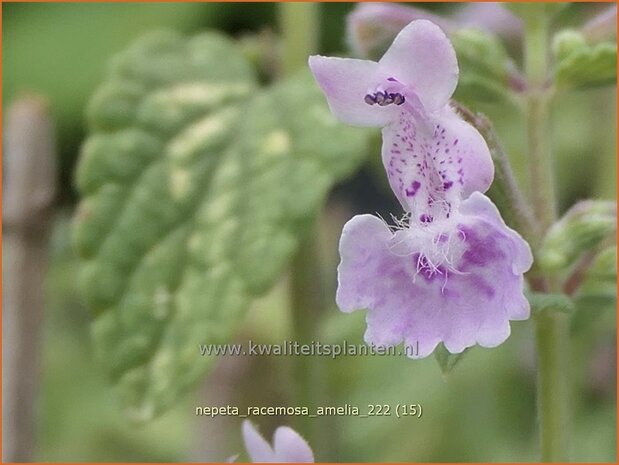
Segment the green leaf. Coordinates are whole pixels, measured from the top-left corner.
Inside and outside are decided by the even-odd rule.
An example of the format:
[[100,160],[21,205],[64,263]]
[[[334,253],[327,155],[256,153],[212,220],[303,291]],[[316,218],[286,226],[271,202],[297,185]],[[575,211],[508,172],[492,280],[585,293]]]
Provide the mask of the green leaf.
[[616,83],[617,51],[617,42],[605,42],[594,44],[587,44],[584,37],[580,32],[568,30],[558,32],[553,41],[553,48],[556,62],[555,77],[556,83],[559,88],[589,88]]
[[453,354],[448,351],[441,342],[434,351],[434,355],[438,363],[440,368],[443,375],[446,376],[450,373],[461,360],[466,353],[468,352],[469,348],[458,354]]
[[572,299],[567,295],[559,293],[545,293],[527,292],[526,294],[532,310],[534,313],[538,313],[548,311],[557,311],[565,313],[572,313],[575,309],[575,305]]
[[266,90],[259,88],[250,66],[233,42],[218,35],[206,34],[187,39],[171,34],[156,34],[139,41],[115,59],[105,83],[92,100],[88,113],[92,133],[83,148],[76,181],[83,197],[76,220],[74,241],[84,262],[80,283],[88,303],[98,314],[92,330],[98,355],[118,384],[134,418],[145,421],[164,410],[194,385],[213,363],[212,357],[200,357],[199,344],[227,343],[252,299],[268,290],[281,273],[304,231],[314,220],[333,184],[353,172],[365,155],[365,131],[342,126],[333,119],[321,93],[307,72]]

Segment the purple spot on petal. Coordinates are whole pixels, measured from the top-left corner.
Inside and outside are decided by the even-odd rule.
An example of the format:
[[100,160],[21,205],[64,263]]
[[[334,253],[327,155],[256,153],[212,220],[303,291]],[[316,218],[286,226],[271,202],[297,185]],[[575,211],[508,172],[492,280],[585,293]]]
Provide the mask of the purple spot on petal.
[[493,298],[495,291],[491,285],[485,280],[480,276],[476,275],[472,275],[469,277],[469,281],[474,289],[480,294],[482,294],[489,298]]
[[[433,220],[433,216],[425,213],[421,215],[420,215],[419,219],[421,223],[431,223]],[[431,204],[431,201],[429,201],[429,204]]]
[[499,247],[498,243],[500,236],[496,236],[489,235],[483,236],[476,231],[470,228],[461,228],[468,248],[462,257],[465,265],[482,266],[488,265],[489,262],[495,261],[504,258],[504,253]]
[[413,181],[409,190],[408,187],[405,191],[407,197],[411,197],[415,195],[421,185],[418,181]]

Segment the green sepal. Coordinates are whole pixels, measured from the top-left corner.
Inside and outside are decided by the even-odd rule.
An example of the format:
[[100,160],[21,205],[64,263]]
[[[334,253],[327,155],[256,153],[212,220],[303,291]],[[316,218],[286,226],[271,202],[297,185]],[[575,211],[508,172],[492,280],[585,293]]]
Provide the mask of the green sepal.
[[467,352],[468,352],[469,348],[466,349],[462,352],[457,354],[453,354],[448,351],[445,347],[443,343],[439,343],[434,351],[434,355],[442,372],[443,376],[448,376],[451,372],[462,359]]
[[612,201],[603,201],[589,200],[580,202],[573,207],[556,223],[550,229],[543,240],[537,259],[539,265],[542,269],[553,272],[565,270],[570,266],[585,252],[592,250],[606,238],[614,234],[616,230],[616,203]]
[[570,30],[565,30],[557,33],[553,40],[553,49],[556,63],[555,68],[555,82],[558,89],[574,88],[592,88],[616,83],[617,53],[617,42],[604,42],[593,44],[588,44],[581,32]]

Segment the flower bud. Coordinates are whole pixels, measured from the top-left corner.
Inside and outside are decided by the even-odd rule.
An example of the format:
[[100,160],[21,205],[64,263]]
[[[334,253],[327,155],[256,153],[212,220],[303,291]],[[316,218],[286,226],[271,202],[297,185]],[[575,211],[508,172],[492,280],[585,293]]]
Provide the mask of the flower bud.
[[539,253],[538,262],[543,269],[550,271],[560,271],[565,269],[575,262],[582,253],[591,250],[616,231],[616,203],[611,201],[594,201],[590,200],[578,203],[566,213],[562,219],[553,225],[546,235]]
[[558,32],[553,39],[552,49],[557,60],[562,60],[575,51],[586,46],[586,42],[582,33],[575,30],[567,29]]
[[607,248],[599,253],[592,264],[588,274],[590,278],[596,279],[598,281],[608,283],[616,283],[617,277],[617,249],[616,245]]

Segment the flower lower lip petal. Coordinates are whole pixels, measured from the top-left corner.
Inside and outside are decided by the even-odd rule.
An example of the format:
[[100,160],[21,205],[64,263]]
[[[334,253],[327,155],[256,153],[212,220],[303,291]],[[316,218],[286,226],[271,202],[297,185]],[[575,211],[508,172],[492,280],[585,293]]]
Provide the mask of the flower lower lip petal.
[[415,341],[419,341],[420,357],[430,354],[438,342],[443,342],[450,352],[459,352],[475,344],[492,347],[504,341],[509,335],[509,321],[529,318],[529,305],[523,294],[523,273],[529,269],[532,261],[528,245],[517,233],[506,226],[489,199],[477,192],[462,203],[465,211],[450,221],[443,220],[424,233],[414,229],[392,232],[384,222],[370,214],[353,217],[345,226],[340,244],[341,263],[338,268],[338,280],[337,303],[342,311],[348,312],[361,308],[368,308],[366,342],[378,345]]

